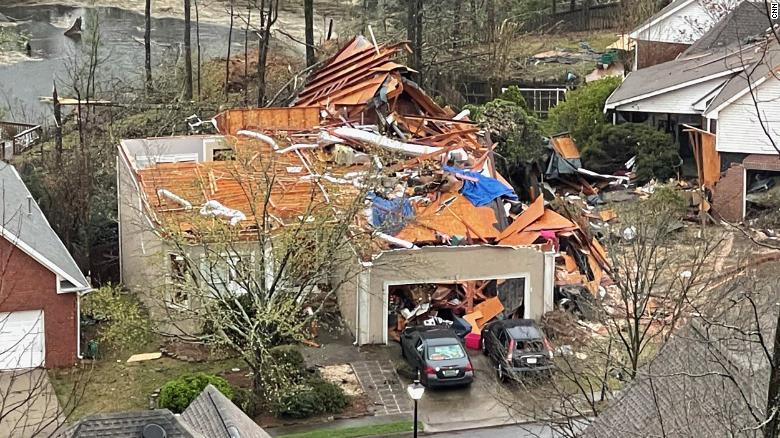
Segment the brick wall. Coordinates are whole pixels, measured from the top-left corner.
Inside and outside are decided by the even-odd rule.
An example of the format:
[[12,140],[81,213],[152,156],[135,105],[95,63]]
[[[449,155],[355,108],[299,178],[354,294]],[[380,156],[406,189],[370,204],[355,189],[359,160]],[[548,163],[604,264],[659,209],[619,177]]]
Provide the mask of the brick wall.
[[743,193],[744,167],[740,164],[732,164],[717,184],[713,192],[713,197],[712,208],[717,215],[730,222],[738,222],[742,221],[743,215]]
[[689,46],[688,44],[670,43],[641,40],[637,40],[637,69],[648,67],[675,59],[679,54],[686,50]]
[[751,170],[776,171],[780,171],[780,156],[776,155],[761,155],[753,154],[747,156],[742,163],[745,168]]
[[46,351],[45,364],[47,368],[65,367],[72,366],[76,361],[77,330],[76,293],[56,294],[56,275],[5,239],[0,238],[0,312],[7,312],[43,309],[44,316],[45,347]]

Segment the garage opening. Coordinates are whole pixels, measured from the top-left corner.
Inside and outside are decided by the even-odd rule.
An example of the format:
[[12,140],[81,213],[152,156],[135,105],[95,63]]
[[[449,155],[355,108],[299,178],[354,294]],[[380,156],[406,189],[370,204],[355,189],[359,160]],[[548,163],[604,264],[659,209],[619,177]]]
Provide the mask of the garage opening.
[[454,329],[459,336],[464,337],[470,333],[478,333],[481,327],[494,318],[527,318],[526,297],[526,277],[517,278],[424,283],[395,284],[388,287],[388,298],[387,321],[388,338],[399,342],[401,333],[407,325],[446,325]]
[[776,171],[754,170],[746,170],[745,220],[749,223],[751,227],[764,230],[776,230],[780,229],[780,172]]
[[45,351],[44,346],[44,334],[43,313],[41,309],[31,311],[7,312],[0,313],[0,370],[40,367],[44,364]]

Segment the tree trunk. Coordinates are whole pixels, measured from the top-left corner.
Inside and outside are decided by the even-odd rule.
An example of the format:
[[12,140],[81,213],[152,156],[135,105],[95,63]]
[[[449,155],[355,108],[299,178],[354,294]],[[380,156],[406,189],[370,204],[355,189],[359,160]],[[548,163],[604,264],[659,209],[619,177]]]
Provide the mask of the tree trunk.
[[201,98],[201,66],[202,68],[201,59],[201,47],[200,40],[199,17],[199,11],[198,2],[199,1],[195,0],[196,25],[196,29],[197,63],[197,92],[198,100],[202,99]]
[[415,27],[415,38],[413,51],[415,55],[415,63],[413,68],[418,71],[417,78],[418,83],[422,86],[423,81],[422,64],[423,36],[423,0],[416,0]]
[[56,85],[56,81],[54,84],[52,99],[53,98],[54,117],[55,123],[55,143],[56,159],[59,164],[61,160],[62,151],[63,147],[62,134],[62,125],[61,106],[59,100]]
[[454,7],[453,12],[453,26],[451,34],[452,36],[452,48],[456,48],[459,44],[461,32],[460,26],[462,21],[461,18],[461,1],[456,1],[452,3]]
[[313,0],[304,0],[305,30],[306,56],[306,62],[308,68],[316,63],[314,48],[314,27],[313,23],[314,15],[314,9]]
[[495,13],[495,4],[494,0],[486,0],[485,9],[486,7],[486,26],[487,30],[486,37],[489,42],[493,42],[495,39],[496,22]]
[[266,76],[266,71],[265,66],[267,58],[267,50],[268,46],[267,39],[268,35],[264,31],[262,37],[258,43],[257,79],[257,107],[263,107],[265,99],[265,90],[266,86],[265,82]]
[[418,83],[422,84],[422,68],[423,14],[423,0],[407,0],[407,38],[411,44],[412,53],[409,56],[409,63],[412,69],[418,72],[415,78]]
[[146,0],[145,5],[145,27],[144,38],[145,60],[145,74],[146,88],[147,92],[151,92],[153,89],[152,75],[151,60],[151,0]]
[[774,335],[774,346],[772,352],[770,378],[768,392],[766,413],[768,420],[764,427],[763,434],[764,438],[778,438],[780,435],[780,343],[780,311],[778,311],[777,322]]
[[243,77],[244,99],[244,105],[248,107],[248,41],[249,31],[251,20],[251,1],[247,1],[247,16],[245,32],[244,57],[244,73]]
[[185,66],[184,89],[184,94],[183,99],[187,101],[192,100],[193,94],[193,79],[192,64],[191,41],[191,20],[190,16],[191,0],[184,0],[184,50]]
[[406,25],[407,29],[407,39],[412,46],[412,52],[408,56],[408,63],[413,69],[415,65],[416,56],[414,50],[414,44],[416,40],[415,34],[416,28],[415,23],[416,13],[415,9],[417,0],[407,0],[407,20]]
[[230,0],[230,24],[229,29],[227,49],[227,53],[225,65],[225,77],[224,92],[225,100],[227,101],[229,89],[230,65],[231,52],[232,38],[234,22],[234,5],[233,0]]

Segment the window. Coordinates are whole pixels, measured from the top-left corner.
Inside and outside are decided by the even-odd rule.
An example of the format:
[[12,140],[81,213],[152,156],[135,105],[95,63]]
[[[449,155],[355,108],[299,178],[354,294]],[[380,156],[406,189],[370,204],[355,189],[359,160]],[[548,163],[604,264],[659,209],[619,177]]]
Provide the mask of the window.
[[252,259],[251,255],[230,255],[224,253],[211,259],[204,257],[201,262],[201,275],[208,281],[208,286],[225,290],[235,293],[247,293],[246,287],[252,280]]
[[465,353],[462,348],[460,344],[453,344],[451,345],[441,345],[433,346],[429,347],[428,352],[428,359],[433,361],[446,360],[459,359],[465,357]]
[[189,307],[189,298],[187,290],[187,281],[190,276],[188,265],[183,255],[173,253],[169,255],[169,263],[170,281],[171,287],[168,294],[167,301],[169,305],[181,307]]

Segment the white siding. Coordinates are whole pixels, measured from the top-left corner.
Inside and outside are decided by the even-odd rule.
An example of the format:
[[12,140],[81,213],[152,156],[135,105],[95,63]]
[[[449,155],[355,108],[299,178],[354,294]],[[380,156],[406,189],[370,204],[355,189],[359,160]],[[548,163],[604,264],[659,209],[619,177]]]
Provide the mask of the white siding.
[[701,3],[702,2],[698,0],[692,2],[683,8],[671,15],[656,23],[649,28],[643,31],[638,33],[637,39],[673,43],[684,43],[691,44],[697,40],[713,26],[716,21]]
[[720,78],[694,85],[624,105],[617,107],[618,111],[648,112],[686,114],[700,114],[702,111],[697,111],[692,107],[698,100],[704,97],[722,84],[727,78]]
[[754,92],[761,116],[759,120],[753,97],[748,93],[719,112],[717,126],[717,151],[722,152],[748,153],[761,154],[773,154],[777,153],[763,129],[761,122],[766,127],[775,143],[780,147],[780,80],[771,78],[759,86]]

